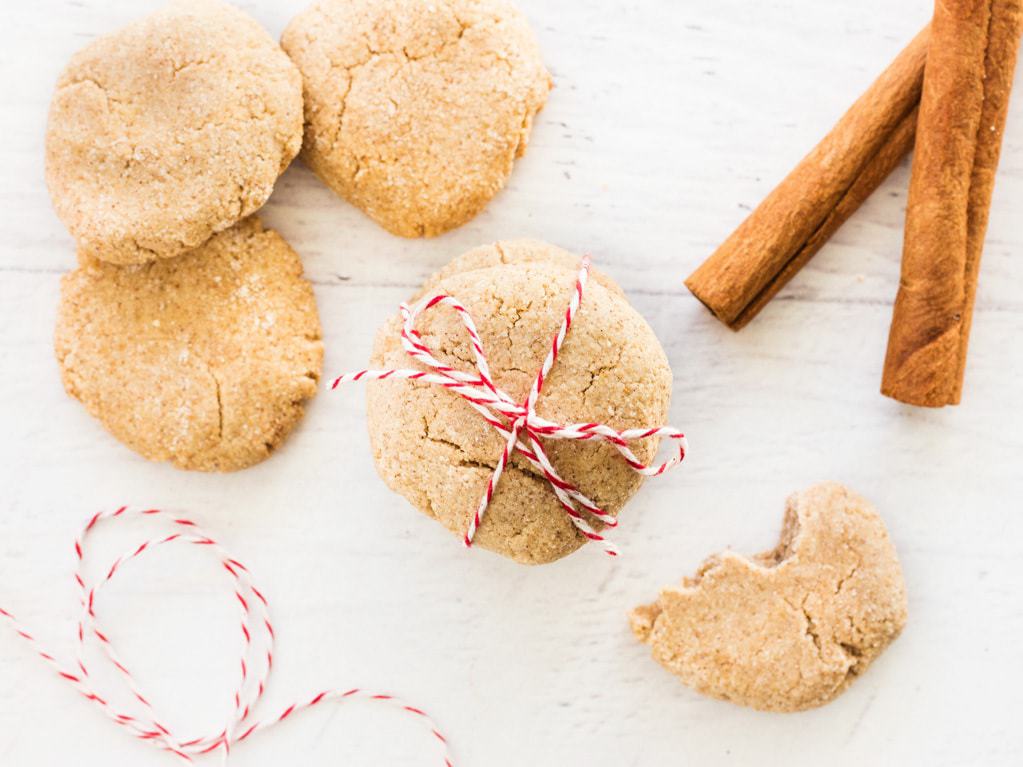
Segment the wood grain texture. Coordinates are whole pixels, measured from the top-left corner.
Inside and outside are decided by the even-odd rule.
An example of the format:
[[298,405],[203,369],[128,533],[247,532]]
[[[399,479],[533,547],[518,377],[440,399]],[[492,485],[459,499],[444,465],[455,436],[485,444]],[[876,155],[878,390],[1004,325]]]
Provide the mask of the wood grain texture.
[[[363,366],[377,325],[430,273],[458,252],[500,237],[533,236],[596,255],[664,343],[676,376],[671,422],[687,429],[693,449],[685,467],[646,486],[625,511],[615,537],[625,553],[613,563],[593,548],[541,569],[521,568],[482,551],[469,553],[383,486],[372,470],[361,391],[321,392],[295,435],[271,461],[236,475],[202,476],[147,463],[111,439],[61,388],[51,346],[60,273],[73,265],[71,241],[51,211],[42,179],[42,135],[51,87],[71,51],[158,3],[88,0],[7,5],[8,44],[0,48],[0,225],[0,407],[7,436],[1,445],[0,598],[62,650],[76,606],[69,582],[71,538],[87,512],[123,502],[188,509],[252,567],[273,602],[279,633],[278,664],[268,703],[284,703],[325,683],[387,687],[428,708],[452,737],[459,765],[619,765],[1017,764],[1023,745],[1021,558],[1023,363],[1019,207],[1023,198],[1023,98],[1011,103],[977,299],[969,365],[970,387],[960,407],[949,412],[913,411],[876,393],[899,267],[908,165],[902,165],[742,334],[734,334],[710,316],[680,283],[831,126],[931,15],[930,1],[839,0],[567,2],[520,1],[536,28],[557,85],[507,189],[470,225],[433,241],[403,241],[383,232],[296,165],[283,176],[264,214],[303,257],[315,285],[325,331],[327,375]],[[630,634],[625,614],[724,546],[752,553],[777,541],[785,494],[828,477],[844,482],[873,501],[888,524],[905,567],[910,613],[906,632],[846,694],[826,708],[791,716],[761,714],[699,697],[664,673]],[[227,711],[235,648],[234,610],[206,560],[167,554],[185,578],[171,586],[155,565],[114,588],[104,617],[141,675],[187,730]],[[46,672],[19,642],[0,631],[0,763],[28,767],[58,764],[174,764],[121,734]],[[317,711],[236,751],[237,767],[289,764],[433,765],[428,739],[402,716],[357,706]],[[276,35],[295,11],[294,4],[264,0],[243,5]],[[211,627],[187,658],[169,650],[203,623]]]

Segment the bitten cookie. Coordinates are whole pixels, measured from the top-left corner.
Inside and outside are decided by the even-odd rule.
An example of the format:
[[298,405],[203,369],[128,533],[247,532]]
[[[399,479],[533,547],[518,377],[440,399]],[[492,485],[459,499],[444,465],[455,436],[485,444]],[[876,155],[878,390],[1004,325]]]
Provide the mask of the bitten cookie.
[[701,693],[763,710],[797,711],[825,704],[842,692],[897,637],[905,624],[907,607],[903,578],[896,553],[881,518],[869,503],[837,483],[823,483],[789,497],[780,544],[775,550],[748,558],[726,551],[707,560],[694,577],[685,579],[682,586],[665,588],[656,603],[635,609],[630,617],[636,637],[652,646],[655,660]]
[[180,255],[260,208],[269,197],[276,180],[300,149],[302,129],[301,77],[294,65],[258,23],[236,8],[213,0],[176,0],[162,10],[94,42],[73,56],[58,82],[51,105],[46,140],[46,179],[56,211],[76,240],[81,254],[119,264],[134,264]]
[[[461,538],[481,497],[505,442],[466,401],[444,388],[395,379],[368,383],[368,425],[376,466],[387,485]],[[608,277],[594,272],[573,325],[540,395],[536,413],[559,423],[601,422],[620,429],[665,422],[673,379],[665,355],[653,332]],[[494,382],[519,402],[524,399],[559,327],[578,272],[580,258],[552,246],[530,241],[512,241],[483,246],[456,259],[428,282],[419,296],[444,292],[459,299],[471,315],[483,340]],[[474,543],[527,565],[551,562],[577,550],[586,540],[570,521],[544,477],[517,453],[502,476]],[[608,512],[616,515],[643,481],[608,444],[547,440],[544,447],[557,471]],[[475,363],[466,333],[454,312],[438,308],[421,316],[416,328],[443,363],[469,371]],[[372,363],[373,368],[407,368],[415,365],[399,345],[400,320],[396,317],[384,325],[377,336]],[[649,461],[657,450],[653,440],[632,444],[640,461]]]
[[263,460],[279,445],[302,415],[304,401],[315,394],[323,357],[320,326],[311,285],[303,278],[300,259],[279,235],[252,217],[219,234],[194,251],[180,257],[132,267],[119,267],[85,258],[79,268],[64,277],[56,333],[56,352],[67,392],[81,401],[119,440],[149,459],[170,462],[182,468],[215,471],[237,470]]
[[433,236],[463,224],[477,214],[505,184],[515,159],[524,153],[535,114],[544,106],[551,84],[532,31],[523,15],[506,0],[322,0],[297,16],[282,34],[282,45],[302,72],[305,94],[305,135],[302,157],[326,184],[390,231],[404,237]]

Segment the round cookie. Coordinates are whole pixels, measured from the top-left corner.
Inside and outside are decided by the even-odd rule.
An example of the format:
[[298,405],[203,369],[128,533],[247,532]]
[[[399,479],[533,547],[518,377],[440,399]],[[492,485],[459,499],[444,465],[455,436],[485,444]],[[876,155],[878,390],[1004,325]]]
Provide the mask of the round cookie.
[[789,498],[780,544],[775,550],[747,558],[728,551],[707,560],[693,578],[686,578],[682,586],[663,588],[657,603],[637,608],[630,617],[636,637],[652,646],[654,658],[698,692],[758,709],[788,712],[819,706],[838,696],[899,635],[905,623],[907,607],[904,583],[896,552],[881,518],[867,501],[836,483],[822,483]]
[[[463,399],[441,388],[398,379],[368,383],[368,424],[376,467],[386,484],[461,538],[492,473],[505,441]],[[665,423],[673,380],[667,359],[651,329],[608,278],[595,272],[560,354],[545,383],[537,405],[538,415],[560,423],[599,421],[620,429]],[[560,325],[579,267],[579,257],[538,242],[512,241],[479,248],[457,259],[428,282],[423,292],[452,294],[467,307],[483,340],[494,382],[516,399],[524,399]],[[548,563],[570,554],[587,541],[568,519],[544,477],[517,453],[501,478],[474,544],[526,564]],[[608,444],[547,440],[544,449],[560,474],[610,513],[617,514],[643,481]],[[416,328],[441,361],[471,371],[474,361],[465,331],[454,312],[440,307],[420,316]],[[377,336],[372,363],[373,368],[407,368],[415,365],[399,345],[400,320],[395,316],[383,326]],[[649,461],[657,451],[653,440],[632,445],[640,460]]]
[[267,201],[276,180],[300,149],[302,129],[301,77],[294,65],[257,22],[232,6],[212,0],[176,0],[162,10],[92,43],[74,55],[59,79],[50,109],[46,140],[46,179],[56,211],[76,240],[81,254],[119,264],[135,264],[180,255],[255,211]]
[[84,257],[79,268],[63,277],[55,345],[65,387],[122,442],[149,459],[170,462],[182,468],[212,471],[238,470],[263,460],[279,445],[302,415],[304,401],[315,394],[323,357],[320,326],[311,285],[303,278],[299,257],[276,232],[265,230],[254,216],[211,238],[203,246],[179,258],[122,268]]
[[551,84],[532,31],[523,15],[506,0],[322,0],[295,17],[282,35],[282,45],[302,72],[305,94],[305,135],[302,158],[327,185],[390,231],[404,237],[433,236],[463,224],[477,214],[505,184],[516,158],[524,153],[535,114],[544,106]]

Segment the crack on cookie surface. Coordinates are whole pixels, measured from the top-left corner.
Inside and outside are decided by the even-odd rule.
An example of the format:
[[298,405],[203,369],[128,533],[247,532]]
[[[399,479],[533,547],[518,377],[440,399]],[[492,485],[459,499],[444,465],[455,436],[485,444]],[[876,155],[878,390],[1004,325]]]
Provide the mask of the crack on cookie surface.
[[215,383],[215,394],[217,405],[217,413],[218,417],[217,430],[217,439],[218,443],[223,440],[224,432],[224,408],[222,396],[222,389],[220,380],[215,370],[211,366],[210,373]]

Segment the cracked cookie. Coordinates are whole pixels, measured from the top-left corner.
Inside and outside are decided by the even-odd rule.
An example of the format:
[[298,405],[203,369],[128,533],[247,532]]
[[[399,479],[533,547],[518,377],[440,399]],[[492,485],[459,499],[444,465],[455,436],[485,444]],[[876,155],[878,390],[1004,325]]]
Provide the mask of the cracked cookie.
[[136,264],[179,255],[254,212],[266,202],[276,180],[300,149],[302,130],[301,77],[295,66],[259,24],[236,8],[213,0],[176,0],[162,10],[92,43],[74,55],[59,79],[51,104],[46,139],[46,177],[54,207],[86,256],[120,264]]
[[655,659],[699,692],[760,710],[797,711],[825,704],[842,692],[899,635],[905,623],[907,606],[903,579],[896,552],[881,518],[867,501],[836,483],[822,483],[789,498],[780,542],[776,549],[748,558],[726,551],[707,560],[694,577],[685,579],[682,586],[663,589],[656,603],[635,609],[630,616],[635,636],[652,646]]
[[[403,380],[387,380],[368,383],[367,403],[369,432],[377,470],[389,487],[458,536],[462,537],[505,443],[467,402],[442,388]],[[560,423],[600,421],[618,429],[665,422],[673,378],[663,350],[651,329],[607,276],[593,271],[582,305],[538,400],[537,414]],[[508,241],[478,248],[456,259],[428,281],[418,297],[443,292],[454,296],[467,307],[483,340],[493,379],[514,398],[524,399],[560,325],[578,270],[580,257],[536,241]],[[578,549],[586,540],[571,523],[543,476],[517,453],[502,476],[474,543],[524,564],[552,562]],[[617,514],[643,481],[607,444],[547,440],[544,447],[559,473],[610,513]],[[472,371],[475,362],[465,331],[454,312],[439,308],[422,315],[416,327],[441,362]],[[406,368],[414,364],[399,345],[400,320],[395,316],[377,334],[372,363],[373,368]],[[653,440],[632,444],[640,460],[649,461],[657,450]]]
[[305,135],[302,158],[329,187],[393,233],[407,237],[434,236],[464,223],[481,211],[507,181],[516,158],[524,153],[534,117],[545,104],[552,83],[541,59],[535,36],[523,15],[506,0],[322,0],[297,16],[284,31],[281,44],[302,71],[305,96]]
[[181,468],[209,471],[232,471],[262,461],[280,444],[303,413],[304,401],[315,394],[323,357],[320,325],[312,289],[303,277],[300,259],[281,237],[252,217],[217,235],[195,250],[178,258],[122,268],[83,256],[79,268],[63,277],[55,344],[65,388],[118,439],[150,460],[169,461]]

